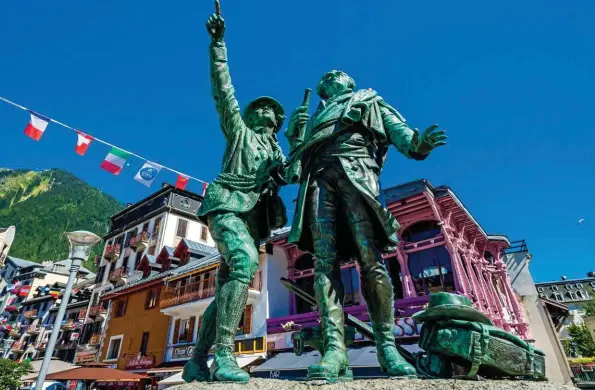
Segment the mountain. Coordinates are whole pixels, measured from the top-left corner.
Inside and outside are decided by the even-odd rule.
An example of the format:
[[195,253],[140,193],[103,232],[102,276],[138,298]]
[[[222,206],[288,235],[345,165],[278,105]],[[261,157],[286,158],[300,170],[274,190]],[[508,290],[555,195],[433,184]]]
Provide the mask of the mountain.
[[[67,258],[69,249],[68,240],[62,233],[75,230],[88,230],[102,237],[110,227],[110,216],[123,209],[124,205],[111,196],[104,193],[98,189],[92,187],[82,180],[63,170],[55,169],[39,171],[0,169],[0,227],[16,226],[16,236],[8,255],[38,262],[45,260],[59,260]],[[84,267],[94,270],[93,257],[101,254],[102,244],[97,244]]]

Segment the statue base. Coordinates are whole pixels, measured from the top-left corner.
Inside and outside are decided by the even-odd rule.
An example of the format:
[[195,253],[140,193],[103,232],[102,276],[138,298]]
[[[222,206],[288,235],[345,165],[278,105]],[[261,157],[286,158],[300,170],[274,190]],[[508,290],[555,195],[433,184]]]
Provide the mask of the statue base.
[[314,389],[327,390],[392,390],[399,388],[410,390],[442,390],[446,389],[467,390],[577,390],[575,386],[558,384],[542,381],[485,380],[481,381],[429,379],[425,380],[417,379],[402,379],[397,382],[390,379],[363,379],[318,386],[314,384],[297,381],[255,378],[251,378],[248,384],[233,384],[227,383],[221,384],[201,382],[189,383],[169,388],[171,390],[287,390],[310,390]]

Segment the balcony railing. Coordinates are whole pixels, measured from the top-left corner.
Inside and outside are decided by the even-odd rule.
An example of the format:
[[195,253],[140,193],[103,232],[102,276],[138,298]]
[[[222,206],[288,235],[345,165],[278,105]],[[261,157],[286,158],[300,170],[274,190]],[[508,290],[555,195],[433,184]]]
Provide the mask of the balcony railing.
[[15,351],[19,351],[23,349],[23,344],[20,342],[14,342],[11,347],[11,350]]
[[[210,298],[215,295],[215,288],[216,282],[214,278],[210,278],[197,282],[193,283],[177,288],[168,289],[165,293],[164,299],[161,300],[160,304],[160,308],[163,309],[184,304],[190,302],[198,301]],[[262,283],[261,271],[258,270],[249,286],[250,290],[260,291]]]
[[61,327],[64,330],[70,330],[74,329],[77,325],[74,320],[71,319],[63,323]]
[[29,325],[27,329],[27,333],[32,334],[36,334],[40,333],[41,329],[42,329],[40,326],[36,325]]
[[33,310],[26,311],[23,313],[23,317],[27,319],[29,319],[36,318],[38,313],[39,312],[35,309]]
[[115,269],[116,270],[110,272],[109,277],[109,281],[114,282],[116,282],[120,280],[124,274],[124,267],[122,267]]
[[130,247],[138,251],[144,250],[148,245],[149,239],[150,237],[148,232],[144,231],[139,234],[138,234],[130,240]]
[[98,334],[94,334],[90,337],[89,342],[90,345],[99,345],[101,340],[101,334],[97,333]]
[[89,316],[97,316],[97,315],[106,313],[106,309],[102,306],[104,305],[94,305],[96,306],[92,306],[89,311]]
[[41,342],[37,345],[37,349],[40,350],[45,350],[47,346],[47,341],[45,342]]
[[104,257],[109,260],[113,260],[119,258],[121,251],[121,245],[119,244],[113,244],[115,245],[110,245],[106,246],[105,254]]

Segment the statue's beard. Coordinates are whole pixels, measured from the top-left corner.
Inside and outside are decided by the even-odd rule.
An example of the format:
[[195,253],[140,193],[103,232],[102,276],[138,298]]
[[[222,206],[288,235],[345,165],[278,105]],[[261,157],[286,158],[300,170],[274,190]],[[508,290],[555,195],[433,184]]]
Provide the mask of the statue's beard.
[[262,116],[257,119],[253,121],[253,126],[256,131],[260,133],[264,133],[267,129],[272,129],[276,128],[277,124],[275,119],[271,117],[267,116]]

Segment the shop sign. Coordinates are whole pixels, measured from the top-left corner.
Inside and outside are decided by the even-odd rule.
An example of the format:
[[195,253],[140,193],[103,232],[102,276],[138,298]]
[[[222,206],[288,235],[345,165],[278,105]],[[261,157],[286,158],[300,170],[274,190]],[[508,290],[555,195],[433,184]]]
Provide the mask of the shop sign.
[[154,356],[144,356],[139,353],[133,358],[126,363],[125,368],[127,370],[140,370],[152,368],[154,365]]
[[194,348],[194,344],[192,345],[187,345],[174,347],[172,351],[172,359],[188,359],[192,356]]
[[[422,325],[421,323],[417,323],[410,317],[402,317],[395,320],[394,332],[395,338],[414,338],[419,337]],[[293,348],[293,344],[291,340],[291,334],[294,332],[285,332],[283,333],[267,335],[267,350],[284,350]],[[364,340],[364,337],[358,333],[356,333],[355,341],[360,341]]]
[[76,357],[75,361],[78,363],[88,362],[92,362],[95,361],[96,356],[96,352],[88,352],[84,353],[79,353]]
[[77,332],[73,332],[70,336],[70,341],[74,341],[79,339],[80,334]]

